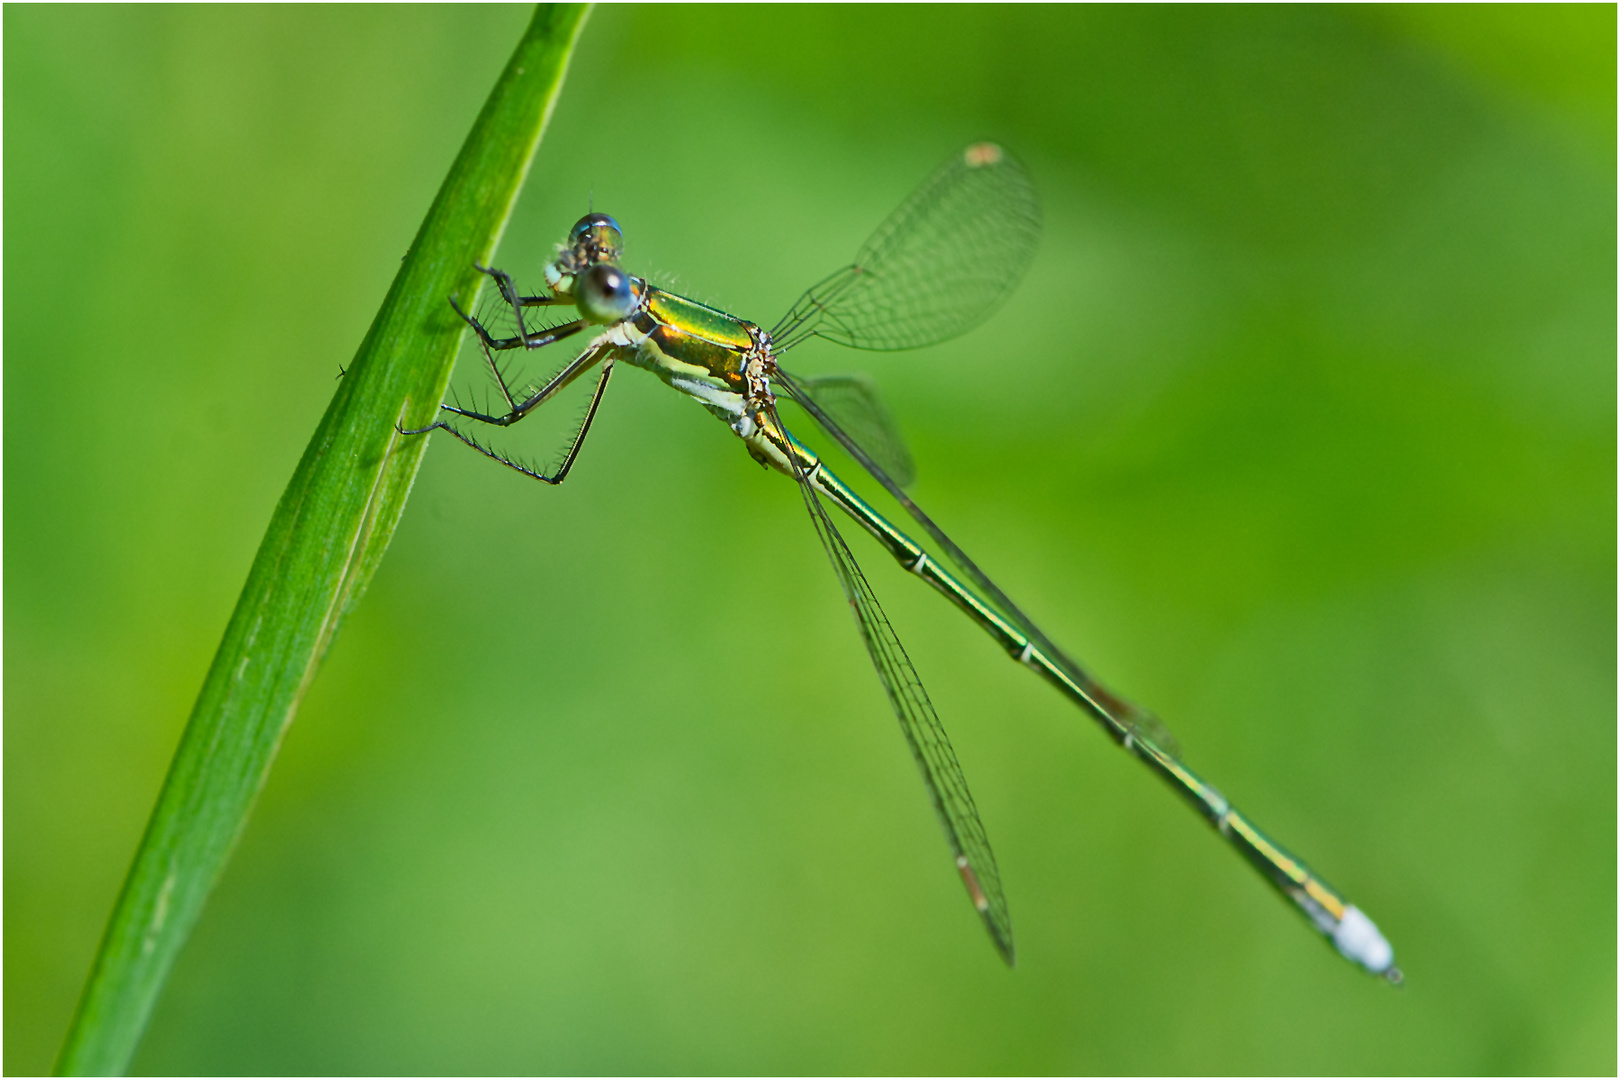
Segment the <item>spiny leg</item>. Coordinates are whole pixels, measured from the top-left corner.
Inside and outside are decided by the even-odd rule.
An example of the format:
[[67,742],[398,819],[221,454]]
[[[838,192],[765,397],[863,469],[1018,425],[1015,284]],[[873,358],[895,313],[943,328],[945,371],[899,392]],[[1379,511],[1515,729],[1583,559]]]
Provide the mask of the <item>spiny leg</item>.
[[[513,396],[506,376],[491,350],[484,342],[480,341],[479,346],[484,356],[490,372],[496,383],[508,407],[507,417],[518,412],[519,404]],[[481,414],[469,413],[462,409],[457,405],[441,405],[442,408],[488,422]],[[530,404],[527,408],[535,407]]]
[[[566,477],[580,450],[596,414],[613,368],[613,362],[610,358],[604,365],[587,412],[563,460],[554,474],[548,475],[481,444],[476,439],[444,421],[438,421],[426,428],[415,431],[402,431],[403,434],[419,434],[436,429],[442,429],[475,450],[527,476],[552,485],[560,485]],[[445,407],[474,419],[486,419],[475,414]],[[514,414],[518,419],[522,414]]]
[[[608,346],[598,346],[588,349],[569,364],[543,387],[521,403],[514,404],[508,413],[498,416],[481,413],[442,403],[440,409],[483,423],[504,427],[513,425],[570,384],[582,373],[601,360],[610,351]],[[510,404],[512,400],[501,374],[486,350],[486,355]],[[403,434],[420,434],[446,425],[441,421],[422,429],[410,430],[401,429]]]
[[[520,313],[518,319],[520,332],[518,336],[506,338],[494,338],[477,318],[464,311],[452,297],[449,302],[458,315],[476,332],[482,343],[490,349],[505,350],[520,348],[533,349],[540,348],[577,333],[587,325],[586,320],[580,319],[552,328],[530,334],[525,331]],[[548,299],[541,297],[512,297],[519,302],[531,300],[543,301]]]
[[[475,330],[492,373],[510,410],[508,417],[520,413],[518,405],[512,396],[507,380],[492,355],[492,350],[506,350],[519,347],[530,349],[540,348],[578,333],[588,324],[581,318],[530,336],[521,317],[522,306],[546,306],[561,302],[551,297],[518,297],[511,277],[507,273],[474,263],[474,268],[493,277],[503,298],[512,306],[520,333],[516,338],[494,339],[479,321],[462,310],[452,296],[449,301],[454,311]],[[471,413],[454,406],[443,406],[451,411],[487,422],[495,422],[479,414]],[[539,402],[531,401],[523,411]]]
[[523,321],[522,307],[534,307],[549,306],[563,303],[562,299],[552,296],[536,296],[522,297],[518,295],[512,278],[507,272],[490,267],[486,267],[474,262],[474,268],[490,276],[494,281],[502,297],[512,309],[520,332],[520,338],[526,340],[529,336]]
[[515,409],[517,404],[512,395],[505,374],[501,369],[492,352],[481,340],[479,346],[485,358],[490,371],[508,407],[509,412]]

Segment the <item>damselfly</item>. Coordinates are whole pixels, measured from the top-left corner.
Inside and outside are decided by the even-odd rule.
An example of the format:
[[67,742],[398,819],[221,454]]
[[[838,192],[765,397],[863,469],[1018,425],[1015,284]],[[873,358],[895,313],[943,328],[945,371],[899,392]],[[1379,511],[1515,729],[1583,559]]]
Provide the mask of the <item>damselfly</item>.
[[[814,336],[869,351],[910,349],[946,341],[983,321],[1018,284],[1033,257],[1040,230],[1040,207],[1026,169],[998,145],[978,142],[951,158],[882,223],[849,265],[811,287],[769,333],[757,325],[653,286],[621,269],[623,234],[614,218],[595,212],[578,221],[545,270],[546,293],[521,296],[507,273],[479,266],[495,283],[517,333],[500,337],[451,301],[472,328],[504,401],[504,411],[441,406],[452,417],[406,434],[441,430],[532,478],[559,485],[567,475],[588,433],[616,362],[644,368],[703,405],[732,429],[755,460],[793,478],[855,616],[860,632],[922,776],[971,900],[1006,962],[1015,960],[1011,926],[994,856],[957,758],[917,673],[823,502],[829,501],[869,532],[903,567],[946,596],[1013,658],[1045,678],[1176,790],[1347,958],[1395,983],[1401,980],[1390,945],[1369,919],[1302,863],[1264,835],[1217,791],[1183,764],[1172,740],[1153,715],[1108,691],[1046,636],[908,496],[912,463],[871,385],[862,378],[791,376],[778,363],[783,353]],[[600,368],[586,412],[557,468],[544,472],[480,442],[460,421],[503,427],[514,425],[594,368]],[[786,428],[778,411],[778,394],[798,404],[910,515],[954,571],[864,501]],[[580,353],[542,386],[514,394],[495,353],[543,348],[589,330],[593,335]],[[530,330],[525,311],[573,306],[577,319]]]

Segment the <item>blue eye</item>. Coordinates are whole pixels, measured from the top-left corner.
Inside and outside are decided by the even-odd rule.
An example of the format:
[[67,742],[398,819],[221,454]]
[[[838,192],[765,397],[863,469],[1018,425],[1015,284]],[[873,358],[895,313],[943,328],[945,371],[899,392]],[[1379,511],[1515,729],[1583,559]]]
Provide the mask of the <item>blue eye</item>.
[[597,213],[592,213],[580,219],[571,229],[569,239],[571,245],[579,241],[588,232],[595,229],[610,229],[615,238],[622,237],[622,231],[616,220],[609,215]]
[[623,248],[622,234],[617,221],[608,215],[593,213],[579,220],[570,231],[568,246],[577,265],[585,265],[596,262],[615,262],[620,258]]
[[582,315],[589,321],[603,324],[621,321],[631,313],[634,301],[629,276],[616,266],[608,263],[596,263],[588,268],[576,278],[573,289],[577,305]]

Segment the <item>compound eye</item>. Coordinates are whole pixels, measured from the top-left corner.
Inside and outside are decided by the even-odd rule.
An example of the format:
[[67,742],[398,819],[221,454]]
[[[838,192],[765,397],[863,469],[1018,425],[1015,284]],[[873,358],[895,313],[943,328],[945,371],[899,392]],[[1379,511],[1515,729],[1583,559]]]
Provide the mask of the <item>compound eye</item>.
[[634,304],[629,276],[616,266],[608,263],[596,263],[577,276],[574,286],[575,299],[581,314],[590,322],[606,324],[619,321],[628,316]]
[[603,228],[611,229],[614,234],[618,235],[621,231],[619,226],[615,219],[606,214],[592,213],[580,219],[571,229],[569,239],[571,243],[577,242],[588,232],[594,229]]
[[605,214],[594,213],[581,218],[570,231],[569,246],[581,261],[611,261],[617,259],[622,252],[622,233],[619,225],[614,218]]

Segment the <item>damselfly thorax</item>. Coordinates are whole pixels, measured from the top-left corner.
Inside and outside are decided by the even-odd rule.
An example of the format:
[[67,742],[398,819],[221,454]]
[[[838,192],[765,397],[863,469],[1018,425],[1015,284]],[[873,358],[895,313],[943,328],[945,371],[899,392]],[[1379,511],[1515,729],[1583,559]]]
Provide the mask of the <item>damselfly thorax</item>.
[[744,441],[755,460],[793,476],[789,438],[768,417],[776,402],[769,381],[777,370],[768,333],[755,324],[633,278],[630,287],[636,302],[629,316],[605,330],[601,337],[614,345],[614,358],[653,373],[672,388],[688,395],[729,425]]

